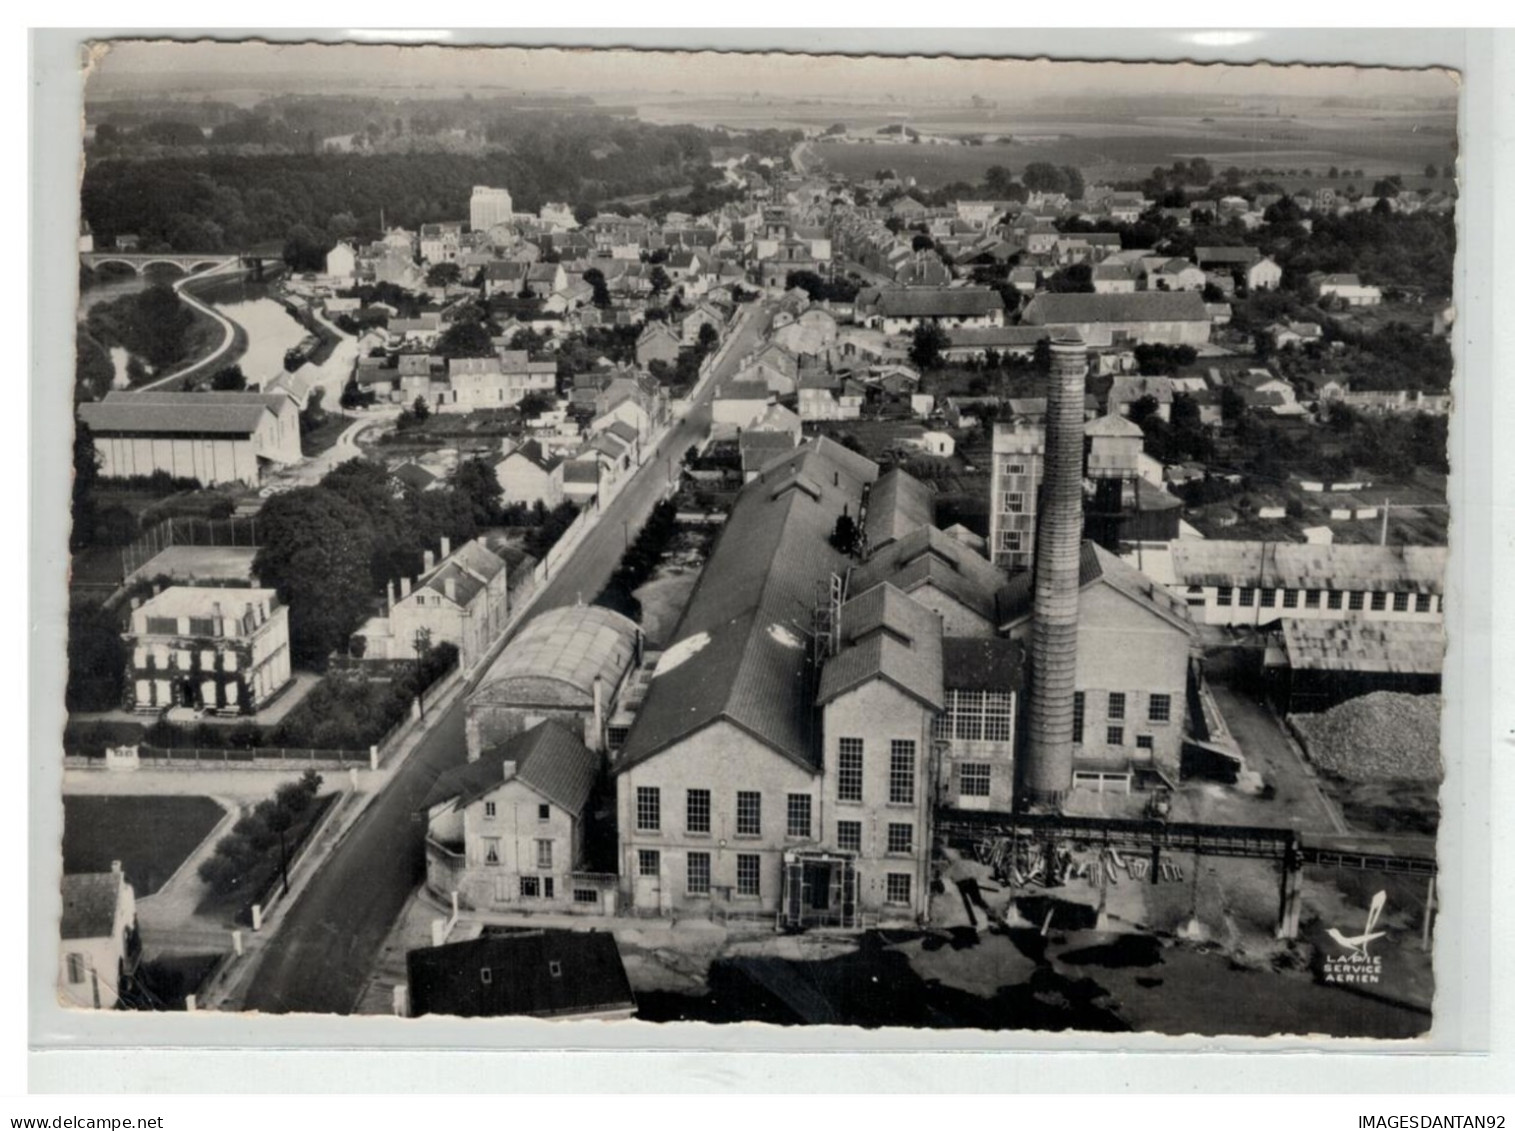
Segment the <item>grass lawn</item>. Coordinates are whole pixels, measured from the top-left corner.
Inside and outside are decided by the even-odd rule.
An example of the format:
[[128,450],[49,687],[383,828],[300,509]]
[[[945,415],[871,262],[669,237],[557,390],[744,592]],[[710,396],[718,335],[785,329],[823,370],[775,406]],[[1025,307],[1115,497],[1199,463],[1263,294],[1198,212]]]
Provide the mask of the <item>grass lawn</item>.
[[65,796],[64,873],[109,871],[113,860],[119,860],[139,899],[158,891],[224,816],[222,808],[208,797],[185,796]]
[[355,422],[358,418],[338,413],[328,413],[324,422],[316,428],[301,435],[302,455],[307,458],[317,456],[332,447],[345,429]]

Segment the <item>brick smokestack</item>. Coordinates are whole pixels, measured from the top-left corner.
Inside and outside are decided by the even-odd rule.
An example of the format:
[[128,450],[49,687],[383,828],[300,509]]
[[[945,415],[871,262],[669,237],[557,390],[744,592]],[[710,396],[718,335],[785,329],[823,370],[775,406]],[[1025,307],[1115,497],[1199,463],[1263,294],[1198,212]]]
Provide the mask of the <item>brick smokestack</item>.
[[1082,537],[1083,412],[1087,347],[1075,336],[1054,338],[1046,421],[1045,452],[1038,532],[1035,543],[1034,583],[1028,745],[1022,768],[1022,801],[1034,806],[1058,806],[1072,787],[1080,558]]

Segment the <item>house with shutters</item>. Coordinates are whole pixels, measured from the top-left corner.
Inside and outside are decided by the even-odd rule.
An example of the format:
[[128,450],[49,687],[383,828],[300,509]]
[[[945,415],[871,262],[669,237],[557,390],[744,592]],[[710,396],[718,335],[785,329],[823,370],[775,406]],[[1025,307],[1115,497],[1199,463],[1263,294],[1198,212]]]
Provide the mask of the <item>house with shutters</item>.
[[288,612],[273,589],[170,586],[144,601],[134,599],[127,630],[123,635],[127,659],[125,709],[156,713],[170,707],[183,707],[226,715],[254,715],[288,684],[291,678]]
[[117,1006],[121,990],[133,977],[141,955],[134,888],[126,879],[120,861],[113,861],[109,872],[64,874],[61,883],[62,909],[57,987],[59,1004],[75,1008],[112,1009]]
[[510,450],[494,467],[495,476],[501,487],[505,505],[523,503],[530,507],[540,503],[550,510],[563,500],[562,458],[547,454],[537,440],[531,439]]

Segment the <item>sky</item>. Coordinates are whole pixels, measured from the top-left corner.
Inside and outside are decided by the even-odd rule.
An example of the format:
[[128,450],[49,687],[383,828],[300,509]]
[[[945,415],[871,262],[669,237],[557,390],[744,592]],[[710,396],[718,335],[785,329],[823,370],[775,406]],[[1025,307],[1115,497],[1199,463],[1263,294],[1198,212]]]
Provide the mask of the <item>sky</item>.
[[883,97],[965,100],[976,94],[991,100],[1012,101],[1066,92],[1097,96],[1180,94],[1218,96],[1275,95],[1451,98],[1456,88],[1446,72],[1343,67],[1150,63],[1135,64],[766,54],[608,51],[420,46],[173,42],[116,42],[98,63],[89,92],[98,97],[117,89],[173,86],[172,75],[212,76],[229,87],[268,88],[272,92],[338,84],[357,94],[377,76],[385,81],[463,87],[476,86],[529,92],[555,90],[600,95],[679,93],[710,96]]

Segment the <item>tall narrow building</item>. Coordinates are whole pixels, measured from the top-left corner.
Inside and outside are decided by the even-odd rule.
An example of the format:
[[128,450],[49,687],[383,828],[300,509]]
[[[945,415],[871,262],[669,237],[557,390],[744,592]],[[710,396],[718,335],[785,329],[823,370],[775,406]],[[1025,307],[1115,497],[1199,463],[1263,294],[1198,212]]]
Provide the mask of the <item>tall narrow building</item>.
[[1059,806],[1073,784],[1074,727],[1083,505],[1083,403],[1087,359],[1085,345],[1076,337],[1058,337],[1052,343],[1052,368],[1049,380],[1041,500],[1035,555],[1031,682],[1027,753],[1022,765],[1022,802],[1035,806]]
[[1043,429],[1039,426],[995,423],[992,443],[993,455],[990,509],[990,554],[994,563],[1012,573],[1030,570],[1034,559],[1037,500],[1042,478],[1044,451]]
[[507,189],[484,186],[474,186],[470,202],[470,230],[475,232],[488,230],[496,225],[509,223],[513,218],[513,204],[511,195]]

